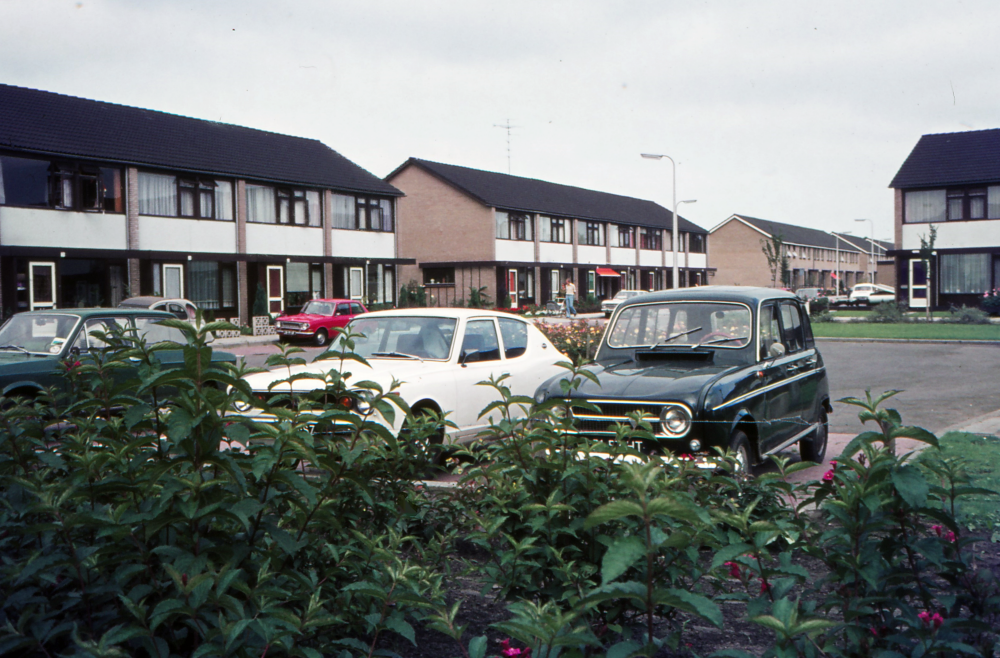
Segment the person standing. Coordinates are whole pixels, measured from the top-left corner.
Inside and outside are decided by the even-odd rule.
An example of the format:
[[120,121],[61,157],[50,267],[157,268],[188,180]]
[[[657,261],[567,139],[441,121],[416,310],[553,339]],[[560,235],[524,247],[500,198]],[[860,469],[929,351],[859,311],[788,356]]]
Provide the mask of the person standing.
[[575,298],[577,290],[575,285],[572,281],[572,277],[567,277],[564,289],[566,313],[567,317],[576,316],[576,311],[574,305]]

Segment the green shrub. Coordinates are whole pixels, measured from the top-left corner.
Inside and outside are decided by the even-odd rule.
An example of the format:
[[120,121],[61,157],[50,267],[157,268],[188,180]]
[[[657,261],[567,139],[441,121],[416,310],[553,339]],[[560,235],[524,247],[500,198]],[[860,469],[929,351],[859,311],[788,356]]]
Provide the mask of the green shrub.
[[959,324],[990,324],[989,314],[984,310],[969,307],[963,306],[957,309],[953,307],[949,312],[949,316],[943,319],[943,322]]
[[828,297],[821,297],[812,298],[809,303],[810,313],[811,317],[817,315],[824,313],[828,313],[830,309],[830,302]]
[[864,320],[872,323],[901,323],[908,322],[909,319],[905,312],[904,306],[893,302],[886,302],[875,304],[870,312]]
[[415,280],[411,279],[408,283],[403,285],[400,289],[398,297],[398,308],[423,307],[427,307],[426,293],[424,287],[418,284]]
[[480,309],[492,308],[493,304],[486,292],[487,286],[478,287],[470,286],[469,291],[468,307],[471,308],[482,308]]
[[1000,288],[995,288],[984,293],[981,303],[981,307],[983,310],[991,315],[1000,315]]
[[573,363],[578,365],[592,361],[595,356],[604,332],[604,326],[588,323],[585,319],[567,323],[551,323],[536,321],[536,325],[549,339],[558,350],[569,357]]

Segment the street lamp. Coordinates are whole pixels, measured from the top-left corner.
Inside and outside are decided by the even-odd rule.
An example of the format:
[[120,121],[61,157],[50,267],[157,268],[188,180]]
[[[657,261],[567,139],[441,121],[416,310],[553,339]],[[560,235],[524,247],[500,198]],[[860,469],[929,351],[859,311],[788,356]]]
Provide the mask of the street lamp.
[[[842,239],[839,234],[835,232],[830,233],[836,238],[835,245],[836,275],[835,274],[836,284],[836,290],[835,295],[840,296],[841,281],[840,266],[839,241]],[[844,231],[843,235],[851,235],[851,232]]]
[[[679,238],[675,235],[674,241],[677,246],[674,253],[674,267],[677,268],[679,259]],[[684,204],[692,204],[697,202],[697,199],[691,199],[687,200],[676,201],[675,206],[675,217],[679,207]],[[675,268],[675,281],[678,280]],[[685,260],[687,266],[689,264],[687,257]],[[689,275],[688,284],[690,287],[690,277]],[[676,229],[676,220],[674,225]]]
[[869,282],[874,284],[874,276],[872,273],[872,267],[874,259],[874,227],[873,220],[869,219],[855,219],[856,222],[869,222],[870,226],[870,234],[869,241],[870,245],[868,266]]
[[654,154],[642,153],[641,157],[648,159],[660,160],[666,158],[671,162],[672,168],[672,181],[673,205],[672,228],[672,247],[673,257],[672,280],[672,287],[675,289],[679,287],[679,272],[678,243],[679,237],[678,230],[677,209],[678,205],[676,191],[676,164],[671,156],[662,154]]

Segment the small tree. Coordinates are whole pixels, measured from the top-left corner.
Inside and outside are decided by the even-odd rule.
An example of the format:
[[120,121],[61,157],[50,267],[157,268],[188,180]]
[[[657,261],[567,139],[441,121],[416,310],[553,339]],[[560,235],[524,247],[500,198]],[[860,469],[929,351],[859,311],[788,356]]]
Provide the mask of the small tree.
[[477,288],[471,285],[469,289],[470,293],[468,304],[468,308],[492,308],[492,301],[486,293],[487,287],[484,286]]
[[761,248],[767,260],[768,266],[770,270],[772,279],[772,287],[777,288],[779,279],[784,286],[788,286],[790,282],[789,260],[785,251],[784,246],[783,238],[781,234],[776,234],[771,236],[770,240],[760,239]]
[[929,224],[929,236],[920,236],[921,246],[919,253],[921,259],[925,265],[926,289],[926,296],[925,319],[929,322],[931,318],[932,288],[932,281],[931,260],[934,254],[934,247],[936,240],[937,229],[933,224]]

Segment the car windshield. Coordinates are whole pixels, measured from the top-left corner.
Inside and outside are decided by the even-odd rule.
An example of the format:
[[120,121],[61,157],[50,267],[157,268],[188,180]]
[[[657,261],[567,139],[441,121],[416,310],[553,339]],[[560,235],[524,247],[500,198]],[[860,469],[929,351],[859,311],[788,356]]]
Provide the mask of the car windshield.
[[[384,316],[380,317],[361,316],[348,324],[349,332],[362,335],[354,338],[355,353],[366,358],[397,358],[446,359],[450,356],[457,320],[453,318],[405,316]],[[344,334],[340,334],[330,349],[336,351],[346,351]]]
[[0,329],[0,351],[21,351],[45,355],[59,354],[80,318],[76,315],[60,314],[17,314],[10,318]]
[[302,309],[301,312],[305,314],[312,314],[326,316],[333,316],[334,305],[330,303],[313,300],[305,305]]
[[614,299],[621,300],[627,299],[632,297],[638,294],[633,292],[624,290],[619,292],[615,295]]
[[607,344],[613,348],[626,348],[682,345],[732,349],[745,347],[752,338],[752,326],[750,309],[743,304],[715,302],[680,301],[665,303],[636,305],[623,310],[608,333]]

